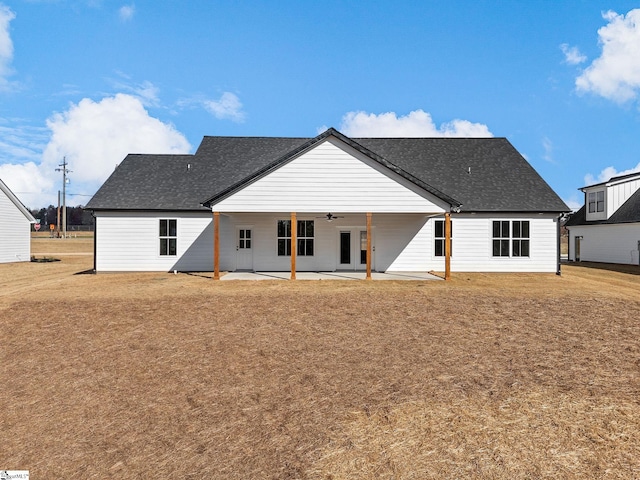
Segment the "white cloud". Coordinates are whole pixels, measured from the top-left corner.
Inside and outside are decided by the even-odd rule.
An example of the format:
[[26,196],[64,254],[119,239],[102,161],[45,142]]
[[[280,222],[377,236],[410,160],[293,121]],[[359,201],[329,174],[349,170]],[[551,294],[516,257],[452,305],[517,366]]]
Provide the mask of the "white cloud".
[[120,20],[124,22],[130,21],[132,20],[135,13],[135,7],[132,3],[132,5],[125,5],[121,7],[120,6],[119,12],[118,10]]
[[542,140],[542,145],[544,150],[543,159],[548,162],[552,163],[556,163],[554,162],[553,153],[553,144],[549,138],[545,136]]
[[613,166],[609,166],[604,169],[596,176],[592,174],[588,173],[584,178],[585,185],[591,185],[606,182],[610,179],[614,177],[619,176],[640,172],[640,162],[635,167],[625,170],[621,171],[617,171]]
[[620,103],[636,99],[640,88],[640,9],[633,9],[623,16],[611,11],[603,14],[603,18],[609,22],[608,24],[598,30],[599,42],[602,47],[602,54],[590,64],[576,80],[576,87],[579,92],[590,92]]
[[[92,195],[128,153],[145,153],[180,154],[189,152],[192,148],[185,137],[171,125],[150,116],[139,97],[120,93],[96,102],[86,98],[71,106],[67,111],[53,115],[46,121],[50,136],[43,138],[43,131],[32,132],[31,144],[8,127],[0,127],[0,148],[5,144],[11,146],[12,162],[0,165],[0,176],[26,205],[37,208],[57,203],[57,190],[61,189],[62,174],[55,171],[65,156],[71,171],[69,177],[71,182],[67,189],[69,193]],[[84,204],[90,199],[86,196],[68,199],[67,204]]]
[[29,162],[22,164],[0,164],[0,178],[12,191],[20,200],[23,204],[29,208],[40,208],[54,203],[53,197],[49,194],[44,198],[41,192],[51,192],[55,187],[52,178],[52,174],[44,175],[42,170],[35,162]]
[[571,47],[565,43],[560,45],[560,49],[561,49],[565,56],[565,62],[571,65],[576,65],[585,62],[588,58],[580,52],[576,46]]
[[98,102],[85,98],[65,112],[53,115],[46,123],[52,133],[51,139],[44,151],[42,165],[47,168],[55,168],[65,155],[72,171],[74,179],[98,185],[105,180],[119,162],[129,153],[163,153],[168,154],[187,153],[191,147],[185,137],[172,126],[150,116],[139,99],[133,96],[121,93],[105,98]]
[[10,84],[7,79],[13,72],[11,66],[14,50],[12,41],[9,32],[9,24],[15,17],[14,12],[8,7],[0,3],[0,90],[9,90]]
[[436,126],[430,114],[420,110],[415,110],[404,116],[398,116],[393,112],[377,114],[362,112],[348,112],[342,119],[340,131],[346,135],[356,137],[489,137],[493,136],[486,125],[458,119]]
[[228,119],[238,123],[244,122],[245,114],[242,109],[243,106],[238,97],[234,94],[230,92],[224,92],[221,96],[219,100],[206,100],[202,101],[204,108],[218,119]]

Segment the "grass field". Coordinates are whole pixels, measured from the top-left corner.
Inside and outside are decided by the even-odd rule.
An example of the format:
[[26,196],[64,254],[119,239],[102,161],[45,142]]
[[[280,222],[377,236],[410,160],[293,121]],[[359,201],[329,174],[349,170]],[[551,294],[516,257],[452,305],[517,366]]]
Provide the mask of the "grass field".
[[426,479],[433,478],[639,478],[640,472],[640,270],[631,267],[622,272],[587,266],[564,266],[562,278],[552,274],[453,274],[452,282],[213,282],[210,274],[81,274],[92,267],[91,239],[33,239],[35,257],[54,255],[60,262],[0,265],[0,432],[0,469],[29,469],[33,478],[182,478]]

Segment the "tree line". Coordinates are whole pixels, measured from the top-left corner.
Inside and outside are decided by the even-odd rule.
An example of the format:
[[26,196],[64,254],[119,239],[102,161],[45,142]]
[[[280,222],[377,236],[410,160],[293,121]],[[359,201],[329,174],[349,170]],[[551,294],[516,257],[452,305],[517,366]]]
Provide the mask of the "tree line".
[[[82,206],[77,206],[73,207],[67,206],[67,226],[93,226],[93,218],[90,212],[84,210]],[[57,207],[50,205],[48,207],[30,210],[31,214],[40,222],[42,230],[48,229],[51,224],[57,225]],[[62,208],[61,206],[60,217],[60,221],[62,224]]]

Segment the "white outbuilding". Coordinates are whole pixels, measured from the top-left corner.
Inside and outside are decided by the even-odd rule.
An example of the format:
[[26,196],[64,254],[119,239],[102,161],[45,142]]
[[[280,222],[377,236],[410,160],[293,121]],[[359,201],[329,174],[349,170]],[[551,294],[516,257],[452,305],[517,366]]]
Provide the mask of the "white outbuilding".
[[0,182],[0,263],[30,261],[31,255],[31,242],[30,235],[31,227],[36,221],[29,211],[20,201],[1,179]]
[[569,232],[569,261],[586,261],[621,264],[640,265],[640,172],[613,177],[607,181],[581,188],[585,197],[585,205],[570,218],[566,225]]

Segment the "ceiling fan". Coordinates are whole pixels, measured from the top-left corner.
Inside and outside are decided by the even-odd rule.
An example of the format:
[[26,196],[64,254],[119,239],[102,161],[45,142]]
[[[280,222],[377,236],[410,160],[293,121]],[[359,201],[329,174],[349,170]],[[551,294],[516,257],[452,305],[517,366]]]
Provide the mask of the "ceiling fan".
[[328,213],[327,215],[320,217],[315,217],[318,218],[323,218],[328,222],[330,222],[336,219],[341,218],[345,218],[342,216],[338,216],[331,214],[333,213]]

